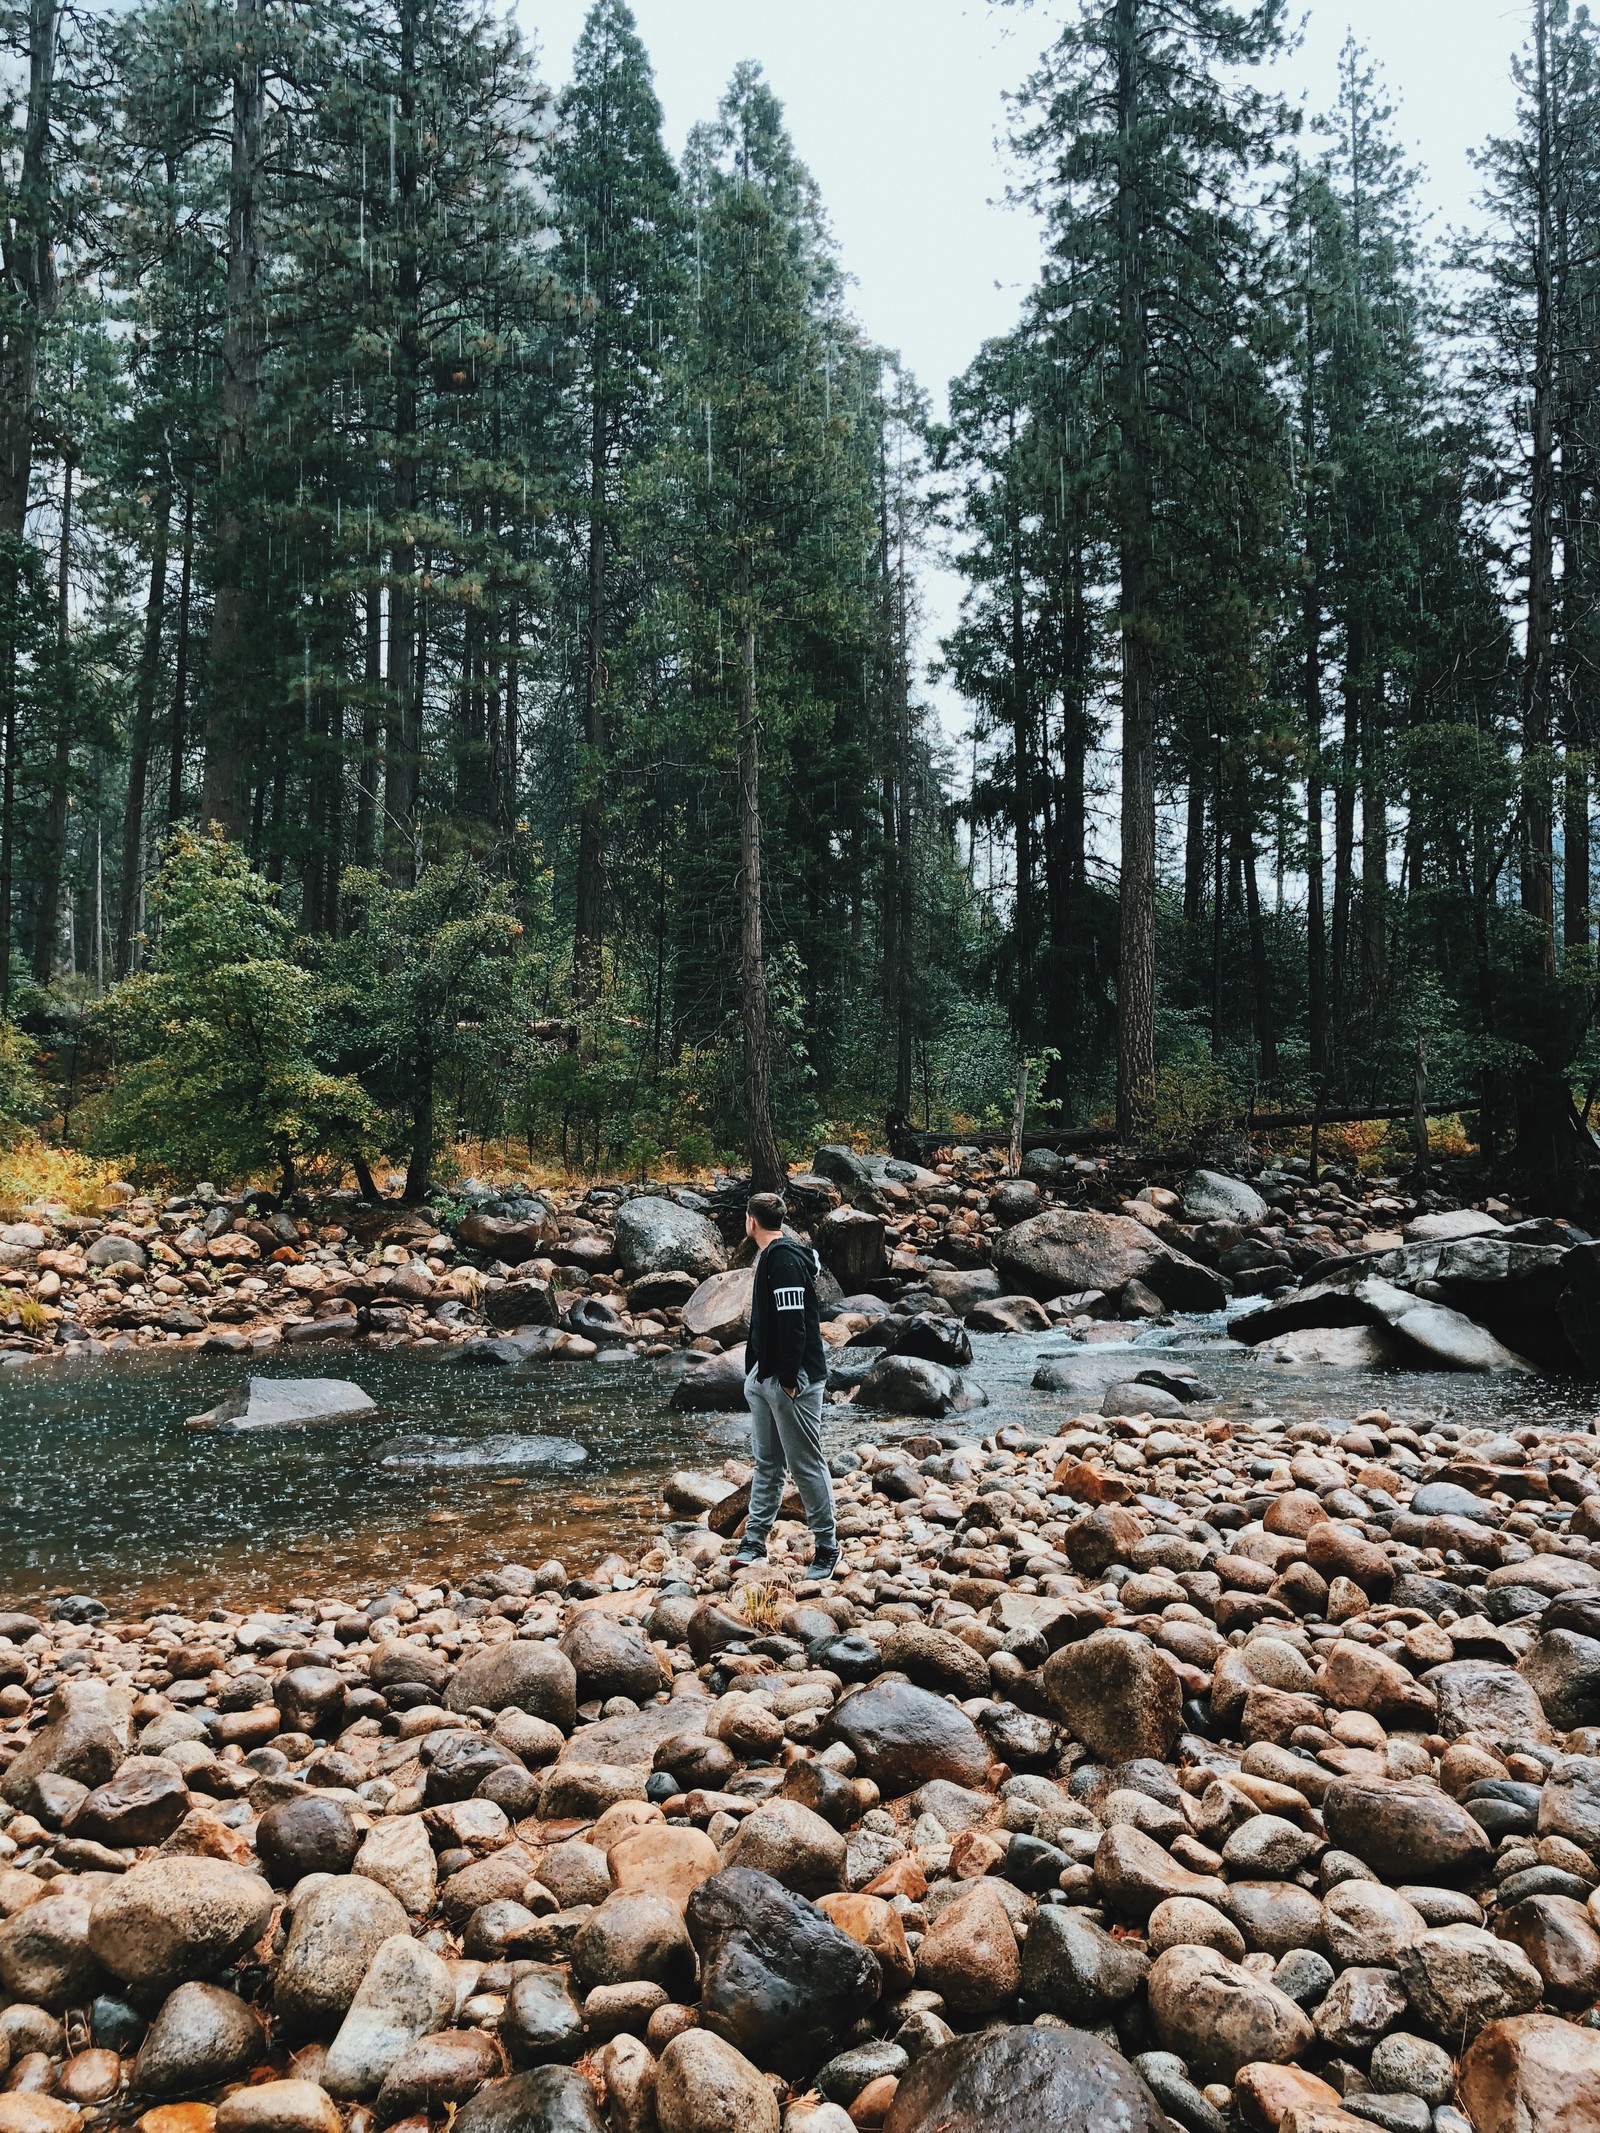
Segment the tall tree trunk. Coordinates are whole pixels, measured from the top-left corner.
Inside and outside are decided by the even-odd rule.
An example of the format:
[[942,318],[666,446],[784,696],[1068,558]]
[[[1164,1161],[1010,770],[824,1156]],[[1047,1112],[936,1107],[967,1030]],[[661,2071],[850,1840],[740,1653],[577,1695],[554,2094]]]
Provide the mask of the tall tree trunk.
[[[20,539],[25,524],[36,436],[38,369],[42,337],[56,311],[59,293],[54,247],[53,130],[60,0],[27,0],[28,80],[22,147],[0,277],[7,301],[0,311],[0,542]],[[8,555],[5,568],[16,568]]]
[[175,650],[174,683],[169,724],[169,761],[167,819],[169,828],[184,817],[187,734],[187,701],[195,494],[192,476],[185,489]]
[[1544,758],[1552,740],[1553,635],[1555,603],[1553,533],[1555,478],[1554,420],[1557,383],[1554,310],[1551,279],[1552,103],[1549,58],[1548,0],[1534,0],[1536,129],[1534,257],[1535,306],[1533,368],[1529,384],[1531,407],[1528,586],[1522,714],[1524,772],[1522,906],[1535,928],[1534,956],[1547,975],[1554,976],[1555,961],[1552,800]]
[[413,881],[415,818],[420,760],[412,745],[418,674],[417,640],[419,595],[415,526],[418,498],[417,436],[419,387],[423,354],[418,216],[419,177],[416,152],[417,0],[401,0],[395,170],[397,353],[394,377],[393,505],[396,527],[391,559],[385,794],[385,842],[391,878],[402,887]]
[[1366,660],[1365,628],[1358,609],[1353,605],[1346,615],[1342,739],[1334,798],[1334,885],[1330,959],[1330,988],[1336,1011],[1333,1027],[1339,1027],[1348,1008],[1350,991],[1350,943],[1354,896],[1355,807],[1361,744],[1361,690]]
[[739,721],[738,792],[740,851],[741,984],[744,1098],[752,1192],[781,1191],[788,1175],[777,1142],[771,1108],[769,1011],[763,945],[761,820],[760,815],[760,741],[756,697],[756,645],[753,613],[749,610],[749,557],[744,564],[746,609],[741,644],[742,684]]
[[252,633],[241,478],[254,446],[260,398],[264,332],[260,285],[262,263],[258,196],[264,111],[263,0],[235,0],[230,184],[221,413],[218,436],[218,494],[202,816],[236,837],[245,829],[249,708],[256,694],[251,673]]
[[1206,807],[1204,778],[1198,767],[1193,767],[1188,779],[1185,818],[1184,869],[1184,924],[1191,930],[1198,929],[1204,915],[1206,895]]
[[1365,709],[1362,740],[1362,923],[1364,996],[1368,1013],[1376,1018],[1387,1000],[1389,988],[1388,965],[1389,848],[1388,813],[1382,754],[1385,701],[1384,681],[1380,675],[1373,681]]
[[605,695],[607,684],[607,499],[608,427],[604,393],[604,362],[601,329],[597,327],[594,347],[590,433],[589,502],[586,586],[583,746],[579,780],[579,810],[573,981],[580,1004],[592,1002],[601,988],[604,914],[604,765],[606,752]]
[[75,704],[70,652],[70,566],[75,465],[70,456],[64,458],[56,598],[57,618],[55,731],[48,809],[41,859],[32,971],[35,984],[47,985],[54,972],[60,927],[61,884],[64,870]]
[[1118,316],[1116,411],[1119,434],[1119,558],[1122,655],[1122,754],[1120,928],[1118,1000],[1117,1126],[1120,1139],[1131,1142],[1153,1106],[1155,1085],[1156,809],[1155,784],[1155,678],[1151,635],[1154,551],[1154,509],[1148,426],[1148,333],[1144,207],[1137,172],[1142,118],[1141,69],[1143,34],[1137,0],[1116,0],[1117,61],[1116,124],[1121,153],[1117,198]]
[[1254,835],[1243,831],[1236,840],[1236,853],[1242,871],[1250,949],[1255,1028],[1261,1080],[1270,1091],[1279,1082],[1279,1059],[1271,993],[1270,970],[1259,889]]
[[42,337],[57,309],[59,287],[55,258],[52,148],[60,0],[27,0],[28,78],[22,147],[0,281],[6,299],[0,306],[0,730],[5,755],[0,770],[0,1013],[10,1008],[13,917],[16,761],[18,740],[18,670],[25,565],[23,541],[35,444],[39,355]]
[[364,593],[364,656],[361,733],[354,852],[357,866],[371,866],[375,852],[379,766],[379,701],[381,689],[381,593],[374,584]]
[[122,831],[121,871],[114,953],[114,974],[121,979],[131,968],[143,873],[143,840],[149,761],[165,614],[172,497],[169,481],[159,491],[155,505],[150,572],[130,741]]
[[414,1089],[412,1131],[404,1193],[405,1202],[416,1203],[425,1198],[430,1185],[435,1133],[435,1066],[431,1055],[416,1062],[412,1078]]

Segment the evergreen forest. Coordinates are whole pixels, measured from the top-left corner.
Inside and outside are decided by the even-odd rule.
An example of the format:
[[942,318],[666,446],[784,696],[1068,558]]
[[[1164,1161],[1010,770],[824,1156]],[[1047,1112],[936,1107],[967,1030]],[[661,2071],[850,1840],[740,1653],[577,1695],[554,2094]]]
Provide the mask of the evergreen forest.
[[[1286,0],[1061,0],[1013,15],[1039,53],[1002,114],[1011,181],[1039,221],[1042,267],[1014,325],[952,381],[919,380],[860,327],[823,198],[786,127],[780,85],[747,62],[675,154],[627,0],[595,0],[559,91],[517,22],[474,0],[0,0],[0,1108],[12,1124],[154,1172],[235,1180],[399,1165],[416,1195],[487,1141],[575,1169],[734,1166],[771,1186],[817,1137],[1008,1129],[1024,1074],[1030,1125],[1156,1144],[1256,1115],[1443,1110],[1540,1205],[1578,1212],[1596,1174],[1595,822],[1600,739],[1600,26],[1569,0],[1520,0],[1506,23],[1516,126],[1481,145],[1471,225],[1434,230],[1375,59],[1347,44],[1330,108],[1306,117],[1272,90],[1296,31]],[[960,613],[935,629],[926,592],[936,558],[960,571]]]

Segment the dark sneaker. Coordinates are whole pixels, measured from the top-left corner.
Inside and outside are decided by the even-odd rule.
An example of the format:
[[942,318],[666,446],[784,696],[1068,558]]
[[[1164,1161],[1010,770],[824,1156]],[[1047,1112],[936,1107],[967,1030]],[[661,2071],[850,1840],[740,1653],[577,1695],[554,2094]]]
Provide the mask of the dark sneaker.
[[836,1573],[840,1559],[839,1548],[835,1547],[818,1550],[805,1574],[809,1579],[821,1582],[831,1579]]
[[732,1561],[734,1569],[749,1567],[767,1560],[767,1550],[765,1544],[755,1544],[747,1542],[741,1544]]

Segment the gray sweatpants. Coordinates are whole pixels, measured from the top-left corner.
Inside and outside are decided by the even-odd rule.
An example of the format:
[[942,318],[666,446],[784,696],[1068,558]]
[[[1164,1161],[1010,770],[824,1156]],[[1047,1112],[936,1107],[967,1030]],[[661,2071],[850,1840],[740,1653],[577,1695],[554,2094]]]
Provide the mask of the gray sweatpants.
[[821,1419],[825,1379],[811,1383],[802,1377],[792,1401],[775,1378],[762,1381],[753,1368],[747,1375],[744,1388],[751,1415],[755,1465],[744,1543],[764,1545],[777,1515],[782,1496],[785,1470],[793,1477],[818,1550],[835,1546],[835,1509],[831,1482],[822,1448]]

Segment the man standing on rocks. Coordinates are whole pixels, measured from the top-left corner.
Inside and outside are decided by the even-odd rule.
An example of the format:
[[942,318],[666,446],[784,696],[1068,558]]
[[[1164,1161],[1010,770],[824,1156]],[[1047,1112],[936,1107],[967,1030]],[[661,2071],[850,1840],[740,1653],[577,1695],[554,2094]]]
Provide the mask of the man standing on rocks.
[[817,1264],[814,1252],[783,1233],[785,1206],[781,1195],[762,1193],[748,1201],[746,1231],[758,1248],[752,1293],[745,1393],[751,1412],[755,1463],[745,1535],[734,1560],[737,1566],[765,1560],[767,1539],[779,1509],[786,1470],[794,1479],[814,1541],[811,1577],[831,1578],[838,1563],[833,1490],[822,1447],[821,1420],[826,1369],[815,1287]]

